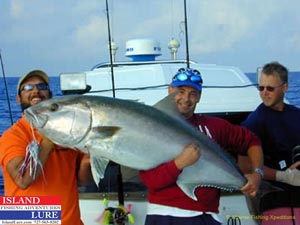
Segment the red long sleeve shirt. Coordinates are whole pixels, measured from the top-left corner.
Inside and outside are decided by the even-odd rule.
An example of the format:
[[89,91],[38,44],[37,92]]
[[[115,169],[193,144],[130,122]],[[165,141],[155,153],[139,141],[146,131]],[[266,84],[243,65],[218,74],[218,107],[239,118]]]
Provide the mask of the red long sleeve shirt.
[[[177,186],[176,181],[181,171],[176,166],[174,160],[173,160],[148,171],[141,171],[140,174],[142,180],[149,190],[148,199],[150,203],[158,204],[190,210],[206,212],[213,212],[218,213],[219,202],[220,198],[220,189],[200,187],[195,190],[195,194],[197,197],[197,202],[189,197]],[[225,120],[218,118],[205,116],[198,114],[194,114],[193,117],[188,120],[198,130],[216,141],[219,145],[225,149],[229,149],[238,154],[246,155],[249,148],[255,145],[260,145],[260,140],[251,132],[243,127],[231,124]]]

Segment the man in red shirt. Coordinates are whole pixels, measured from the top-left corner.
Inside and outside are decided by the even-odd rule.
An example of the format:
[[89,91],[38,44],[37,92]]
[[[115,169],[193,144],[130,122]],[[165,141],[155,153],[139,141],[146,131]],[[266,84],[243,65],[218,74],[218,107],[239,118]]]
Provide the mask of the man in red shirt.
[[[177,178],[184,168],[196,162],[201,155],[201,149],[198,149],[194,144],[190,144],[174,159],[155,168],[147,171],[141,171],[140,174],[142,180],[149,190],[148,197],[149,202],[145,225],[151,225],[160,224],[167,225],[172,224],[181,225],[217,225],[222,223],[218,215],[218,211],[220,196],[220,190],[215,188],[199,187],[195,190],[197,201],[195,201],[182,192],[176,183]],[[176,91],[175,100],[178,110],[185,118],[190,123],[198,130],[216,141],[219,145],[225,149],[230,149],[234,151],[238,154],[248,155],[251,159],[252,163],[253,173],[245,175],[248,181],[241,190],[244,194],[255,195],[261,182],[263,161],[262,151],[259,139],[251,132],[243,127],[231,124],[225,120],[219,118],[206,116],[194,113],[195,108],[200,99],[202,91],[202,79],[199,71],[188,68],[186,69],[181,69],[175,74],[168,90],[170,95]]]

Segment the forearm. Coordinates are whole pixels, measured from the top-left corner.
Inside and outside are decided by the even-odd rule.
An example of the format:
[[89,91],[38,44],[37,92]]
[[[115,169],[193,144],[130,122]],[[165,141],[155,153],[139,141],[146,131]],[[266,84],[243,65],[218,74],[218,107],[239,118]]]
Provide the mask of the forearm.
[[263,161],[263,155],[262,148],[259,146],[251,146],[248,150],[248,156],[250,160],[252,169],[252,173],[254,168],[259,168],[263,169],[264,162]]
[[150,191],[153,191],[161,189],[171,185],[175,185],[177,178],[181,171],[177,168],[174,162],[174,160],[171,161],[163,164],[155,168],[151,169],[147,171],[140,171],[140,175],[141,179]]
[[245,166],[246,170],[249,170],[245,176],[247,178],[247,182],[241,189],[241,190],[244,194],[248,194],[252,196],[255,196],[259,188],[263,174],[260,172],[256,172],[255,169],[259,169],[258,170],[263,168],[263,155],[261,147],[258,145],[254,145],[256,146],[251,146],[248,150],[248,157],[251,163],[251,166]]
[[297,168],[300,164],[300,162],[297,162],[293,164],[288,168],[284,170],[276,170],[275,172],[275,176],[274,180],[294,186],[300,186],[300,172]]
[[81,185],[86,186],[90,184],[93,178],[92,175],[90,163],[90,159],[89,155],[85,155],[82,159],[80,163],[80,166],[78,172],[78,180]]
[[276,180],[276,172],[277,170],[271,168],[266,166],[263,167],[264,173],[264,179],[274,181]]
[[32,174],[32,169],[31,167],[27,165],[24,172],[21,174],[19,170],[25,159],[25,157],[17,157],[11,160],[7,165],[7,169],[10,175],[15,182],[21,189],[25,189],[29,187],[40,175],[42,173],[43,167],[47,160],[49,155],[53,148],[53,143],[46,139],[47,140],[42,140],[39,146],[40,149],[38,153],[38,158],[36,159],[38,163],[35,172],[34,177]]

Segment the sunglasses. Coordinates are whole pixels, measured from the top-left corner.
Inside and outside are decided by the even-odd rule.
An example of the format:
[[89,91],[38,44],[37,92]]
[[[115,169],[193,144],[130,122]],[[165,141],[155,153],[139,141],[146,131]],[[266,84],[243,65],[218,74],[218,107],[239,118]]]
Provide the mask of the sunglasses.
[[173,77],[173,81],[179,80],[180,81],[185,81],[189,80],[194,83],[202,84],[203,82],[200,72],[197,70],[185,70],[184,68],[180,68],[182,69],[179,69],[177,74]]
[[269,92],[273,92],[275,89],[280,87],[284,85],[284,83],[278,86],[272,87],[274,86],[257,86],[257,89],[261,92],[265,90],[265,89]]
[[26,84],[19,90],[21,91],[25,91],[23,90],[28,91],[32,91],[34,88],[35,87],[39,90],[47,90],[49,89],[48,85],[43,83],[38,83],[40,84]]

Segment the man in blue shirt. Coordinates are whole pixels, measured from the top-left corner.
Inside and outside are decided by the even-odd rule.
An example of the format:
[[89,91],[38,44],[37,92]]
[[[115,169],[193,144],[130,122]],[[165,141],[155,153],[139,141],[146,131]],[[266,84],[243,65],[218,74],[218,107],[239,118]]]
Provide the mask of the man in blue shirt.
[[[260,96],[263,102],[258,106],[256,110],[249,115],[242,125],[253,131],[261,140],[264,153],[264,181],[261,186],[260,191],[255,199],[248,197],[248,203],[259,210],[253,214],[260,214],[272,209],[272,215],[277,212],[280,213],[280,208],[292,207],[292,214],[300,205],[300,172],[297,168],[300,164],[300,129],[300,109],[284,102],[284,96],[288,89],[288,70],[282,65],[276,62],[272,62],[265,65],[262,70],[260,75],[258,88]],[[246,158],[240,158],[240,164],[245,166]],[[262,224],[267,224],[267,221],[262,221]],[[275,208],[279,210],[274,211]],[[297,153],[299,154],[297,159]]]

